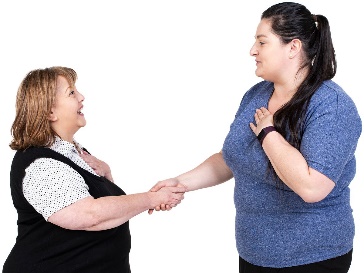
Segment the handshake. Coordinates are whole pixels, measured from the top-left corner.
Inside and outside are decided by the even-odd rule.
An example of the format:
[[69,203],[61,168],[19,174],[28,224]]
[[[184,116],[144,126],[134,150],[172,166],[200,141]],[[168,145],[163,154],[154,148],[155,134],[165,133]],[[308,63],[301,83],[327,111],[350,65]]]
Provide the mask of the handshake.
[[[156,211],[163,210],[161,211],[170,210],[176,206],[183,200],[185,191],[188,191],[186,186],[179,182],[178,178],[171,178],[159,182],[143,195],[149,201],[147,206],[149,207],[148,213],[151,214],[155,209]],[[109,165],[103,161],[88,153],[87,150],[83,150],[80,156],[98,175],[103,176],[112,182],[114,182]]]
[[184,193],[188,191],[187,187],[183,184],[179,182],[177,178],[171,178],[159,182],[151,188],[148,192],[151,198],[152,208],[148,210],[148,214],[152,214],[154,210],[158,211],[162,210],[163,211],[167,210],[168,211],[179,204],[184,198]]

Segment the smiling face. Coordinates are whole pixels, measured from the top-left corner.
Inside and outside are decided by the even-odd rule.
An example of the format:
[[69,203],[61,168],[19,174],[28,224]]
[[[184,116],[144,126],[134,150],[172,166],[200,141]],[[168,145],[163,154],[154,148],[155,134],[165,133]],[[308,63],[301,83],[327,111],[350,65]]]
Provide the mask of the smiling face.
[[55,98],[55,102],[50,115],[49,120],[51,121],[51,125],[54,131],[63,139],[72,143],[74,134],[82,127],[86,126],[86,121],[84,116],[82,112],[84,98],[82,94],[78,92],[75,86],[71,86],[68,82],[65,77],[61,76],[57,76],[57,86]]
[[277,78],[281,78],[285,73],[289,67],[290,44],[283,44],[278,36],[272,32],[271,27],[270,21],[266,19],[262,19],[258,25],[255,38],[255,42],[250,51],[251,56],[255,57],[256,63],[256,69],[255,74],[260,77],[266,80],[274,82]]

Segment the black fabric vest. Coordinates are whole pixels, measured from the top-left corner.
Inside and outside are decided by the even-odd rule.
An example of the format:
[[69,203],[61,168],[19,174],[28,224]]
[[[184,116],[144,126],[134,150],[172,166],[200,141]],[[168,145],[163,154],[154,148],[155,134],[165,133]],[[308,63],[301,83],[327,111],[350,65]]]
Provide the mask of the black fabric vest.
[[129,254],[131,246],[131,240],[128,222],[116,228],[100,231],[82,231],[65,229],[48,222],[30,205],[23,195],[22,186],[22,181],[25,175],[25,170],[36,158],[52,158],[67,164],[77,171],[84,179],[89,187],[89,193],[95,198],[106,196],[112,196],[125,195],[125,192],[116,185],[105,178],[97,176],[83,169],[66,157],[48,148],[31,147],[24,151],[17,151],[13,159],[10,175],[10,185],[13,202],[18,214],[18,234],[16,242],[3,267],[3,273],[41,273],[46,272],[59,273],[73,272],[102,273],[130,273]]

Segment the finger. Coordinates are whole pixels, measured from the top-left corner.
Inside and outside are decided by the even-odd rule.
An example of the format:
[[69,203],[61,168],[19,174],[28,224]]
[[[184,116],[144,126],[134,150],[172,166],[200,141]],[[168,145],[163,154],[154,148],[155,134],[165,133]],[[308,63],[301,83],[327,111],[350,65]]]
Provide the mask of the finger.
[[80,154],[81,157],[85,159],[92,157],[88,154]]
[[249,124],[249,125],[254,134],[256,134],[256,131],[257,127],[252,123]]
[[266,108],[264,107],[261,107],[258,109],[262,111],[263,113],[265,109],[266,111]]
[[153,213],[154,209],[149,209],[148,212],[149,216],[150,215]]
[[149,191],[154,192],[158,191],[162,188],[165,187],[165,183],[161,182],[158,182],[157,184],[152,187]]
[[264,112],[263,114],[262,110],[258,109],[257,112],[257,117],[258,115],[259,119],[262,119],[264,116]]
[[184,199],[184,194],[179,194],[179,199],[180,201]]
[[104,172],[102,171],[95,171],[97,175],[98,174],[100,176],[105,176]]
[[176,199],[180,201],[184,199],[184,193],[175,193],[176,195]]
[[257,124],[260,120],[258,113],[255,113],[254,116],[255,123]]

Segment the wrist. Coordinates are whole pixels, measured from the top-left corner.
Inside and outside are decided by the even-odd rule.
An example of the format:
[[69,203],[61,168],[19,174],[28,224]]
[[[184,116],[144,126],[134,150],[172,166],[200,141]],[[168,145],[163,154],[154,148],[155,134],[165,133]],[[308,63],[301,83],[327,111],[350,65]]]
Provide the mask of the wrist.
[[149,203],[148,206],[150,208],[154,208],[160,204],[158,200],[157,199],[158,195],[157,192],[146,192],[146,194],[148,198]]
[[258,139],[261,145],[263,144],[263,141],[267,135],[271,132],[276,131],[275,127],[273,126],[268,126],[264,128],[263,128],[257,136]]

